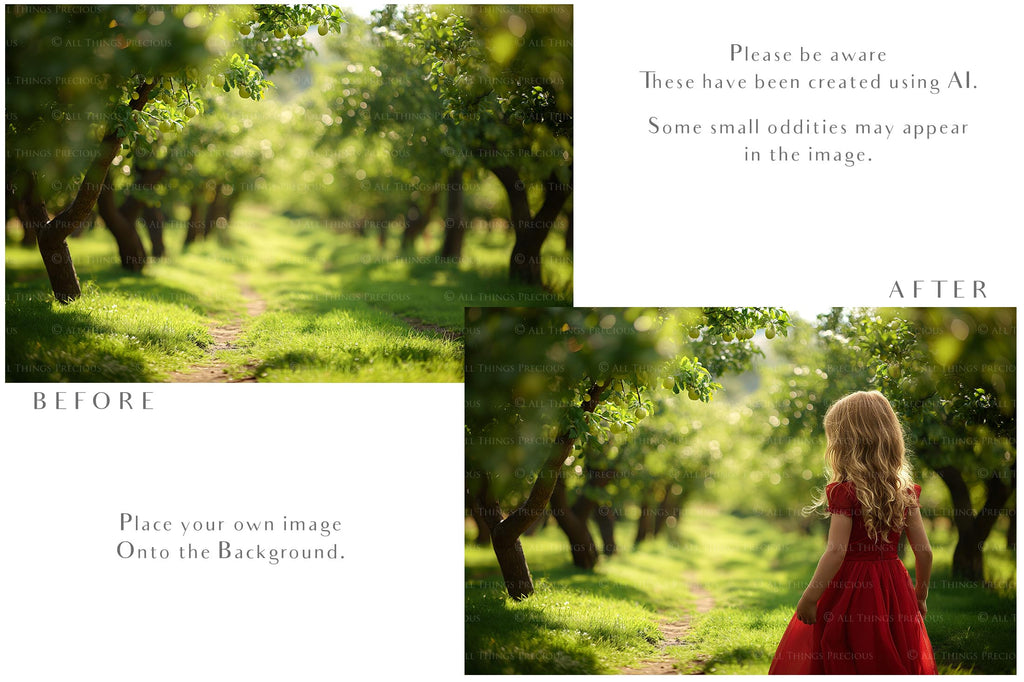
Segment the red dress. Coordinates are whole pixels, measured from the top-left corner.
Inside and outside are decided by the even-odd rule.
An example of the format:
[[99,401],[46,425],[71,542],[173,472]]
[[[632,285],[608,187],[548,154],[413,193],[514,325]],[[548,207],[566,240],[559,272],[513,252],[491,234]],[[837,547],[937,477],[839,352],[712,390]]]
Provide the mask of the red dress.
[[[793,616],[781,640],[768,674],[937,674],[930,641],[918,608],[914,589],[908,571],[896,554],[900,535],[894,532],[882,543],[872,542],[867,533],[852,482],[828,484],[826,491],[829,512],[853,517],[853,525],[844,562],[817,603],[815,625],[806,625]],[[914,485],[915,496],[920,497],[920,486]]]

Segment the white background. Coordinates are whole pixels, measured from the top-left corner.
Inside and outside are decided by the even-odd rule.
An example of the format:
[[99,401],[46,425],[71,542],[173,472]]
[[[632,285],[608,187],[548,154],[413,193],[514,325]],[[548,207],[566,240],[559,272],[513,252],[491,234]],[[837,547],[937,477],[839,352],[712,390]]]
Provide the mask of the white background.
[[[582,305],[778,305],[808,310],[846,304],[1016,305],[1020,298],[1019,252],[1006,239],[1021,227],[1020,3],[860,2],[843,6],[816,2],[648,3],[581,3],[575,9],[576,165],[576,303]],[[4,678],[21,680],[340,679],[350,675],[455,678],[463,671],[462,461],[462,385],[284,385],[68,386],[66,390],[153,390],[153,412],[33,411],[31,392],[58,386],[3,386],[2,536]],[[161,562],[118,559],[115,553],[122,511],[153,519],[341,519],[343,562],[270,565],[256,561]],[[874,161],[857,167],[741,163],[743,139],[656,137],[646,133],[649,115],[675,121],[809,118],[890,122],[968,122],[969,135],[926,142],[831,141],[840,148],[868,148]],[[669,77],[780,75],[916,74],[938,77],[969,69],[978,88],[970,92],[730,93],[643,91],[640,69],[654,69]],[[762,50],[886,50],[890,61],[880,66],[729,63],[733,41]],[[892,280],[985,279],[987,300],[890,300]],[[174,534],[153,544],[172,547],[187,539]]]
[[[986,279],[989,304],[1012,305],[1017,300],[1019,251],[1008,248],[1007,237],[1021,227],[1022,140],[1020,70],[1023,58],[1017,37],[1022,15],[1019,3],[883,2],[829,3],[779,2],[627,3],[618,11],[579,3],[575,16],[575,131],[576,305],[778,304],[800,299],[823,305],[887,303],[893,279]],[[969,122],[968,134],[925,142],[857,140],[853,135],[834,138],[773,138],[652,136],[647,130],[651,114],[663,121],[738,122],[757,115],[763,121],[802,118],[865,122]],[[929,94],[924,91],[715,91],[643,90],[643,69],[669,76],[771,77],[841,77],[853,74],[934,75],[944,86],[952,72],[969,70],[977,89]],[[888,61],[881,65],[729,62],[732,42],[763,50],[844,50],[885,50]],[[866,148],[873,162],[849,169],[841,164],[747,164],[742,161],[743,145],[767,148],[781,143],[788,147]],[[931,297],[916,304],[945,304]]]

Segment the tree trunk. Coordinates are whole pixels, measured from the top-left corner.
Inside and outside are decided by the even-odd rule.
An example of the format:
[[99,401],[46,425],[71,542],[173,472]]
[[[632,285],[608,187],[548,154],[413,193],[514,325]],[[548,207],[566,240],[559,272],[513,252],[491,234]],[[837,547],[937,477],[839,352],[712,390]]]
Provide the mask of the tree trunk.
[[50,219],[44,208],[41,213],[30,208],[35,188],[34,178],[29,175],[26,187],[17,194],[13,191],[8,191],[8,200],[24,230],[20,244],[24,247],[35,247],[37,241],[36,237],[38,229]]
[[954,512],[954,522],[958,531],[958,537],[952,560],[952,574],[954,578],[980,582],[984,581],[983,558],[983,545],[1010,496],[1012,489],[996,473],[986,480],[986,499],[980,512],[975,515],[970,496],[970,492],[959,470],[953,466],[939,467],[936,471],[950,491]]
[[521,600],[532,594],[534,590],[532,578],[521,543],[511,530],[503,535],[498,532],[500,527],[507,519],[503,518],[499,503],[490,493],[489,480],[485,473],[474,477],[482,482],[475,496],[476,505],[479,515],[479,522],[488,529],[493,549],[505,582],[507,592],[514,600]]
[[438,192],[433,192],[428,195],[427,205],[422,210],[414,201],[405,215],[405,223],[400,248],[404,251],[411,251],[414,247],[416,240],[425,230],[437,205],[439,196]]
[[573,251],[573,212],[568,210],[567,215],[568,223],[564,243],[565,249],[568,253]]
[[37,244],[45,266],[55,298],[62,303],[68,303],[78,298],[81,294],[80,284],[75,270],[66,239],[59,230],[51,229],[43,229],[39,231]]
[[482,503],[478,496],[471,495],[467,485],[466,503],[477,529],[477,535],[474,542],[477,546],[486,546],[490,544],[490,527],[486,524],[482,510]]
[[184,243],[184,248],[201,239],[205,236],[205,220],[200,203],[194,199],[190,205],[190,211]]
[[166,169],[155,167],[142,168],[136,163],[136,179],[129,191],[128,198],[122,203],[121,212],[133,226],[140,217],[146,226],[151,245],[152,256],[159,258],[165,256],[165,248],[163,238],[163,229],[164,217],[158,205],[149,205],[142,202],[136,197],[139,192],[146,192],[151,200],[154,189],[167,173]]
[[467,226],[464,207],[464,187],[463,183],[464,173],[463,168],[449,170],[444,238],[440,256],[445,259],[460,260]]
[[227,211],[228,207],[228,197],[223,194],[224,185],[218,184],[214,191],[214,196],[207,208],[206,215],[204,233],[208,239],[212,234],[221,242],[226,240],[226,230],[228,223]]
[[587,570],[591,570],[596,566],[598,555],[597,549],[586,522],[588,515],[578,516],[573,508],[568,505],[566,487],[563,473],[560,469],[550,500],[552,515],[559,526],[569,539],[572,559],[575,566]]
[[226,197],[224,212],[224,216],[227,222],[230,224],[233,218],[233,213],[240,199],[240,194],[236,186],[230,195]]
[[[37,231],[37,240],[55,297],[59,302],[66,303],[79,297],[81,293],[79,281],[65,240],[88,219],[103,187],[109,167],[121,148],[121,138],[109,132],[101,141],[99,152],[89,165],[82,182],[70,206],[40,227]],[[143,83],[136,89],[139,96],[128,105],[134,110],[141,110],[147,104],[149,93],[155,85]],[[34,202],[45,214],[45,207],[37,196]]]
[[645,497],[641,503],[636,535],[634,543],[634,547],[638,545],[643,541],[653,534],[653,523],[649,500]]
[[153,206],[146,206],[142,212],[142,219],[147,229],[151,245],[151,252],[154,258],[163,258],[166,254],[166,250],[163,238],[163,234],[165,219],[163,212],[159,207]]
[[553,170],[544,183],[544,202],[536,214],[531,214],[526,186],[516,170],[508,165],[492,169],[505,189],[509,200],[512,226],[515,234],[515,240],[510,260],[510,277],[512,281],[537,286],[542,286],[541,250],[555,220],[571,193],[571,185],[559,182]]
[[540,516],[524,531],[523,535],[528,536],[533,536],[546,527],[550,516],[550,511],[545,509],[545,512]]
[[605,556],[609,557],[615,554],[617,550],[614,536],[615,522],[615,514],[612,507],[605,505],[601,505],[594,510],[593,517],[598,527],[602,540],[602,551]]
[[532,578],[521,543],[518,538],[498,540],[492,537],[492,544],[509,596],[518,601],[530,596],[534,591]]
[[99,213],[105,224],[114,237],[118,247],[121,265],[124,269],[134,272],[141,272],[146,262],[146,254],[145,249],[136,227],[135,220],[129,219],[137,216],[136,201],[130,197],[124,205],[129,215],[125,215],[117,206],[112,187],[109,182],[105,182],[99,195],[97,205]]
[[[533,593],[534,587],[519,539],[523,532],[543,515],[559,477],[560,470],[572,450],[575,439],[564,433],[556,439],[554,451],[542,465],[526,500],[506,517],[501,520],[501,511],[496,501],[490,500],[482,507],[491,529],[492,545],[503,574],[508,592],[513,599],[521,600]],[[610,383],[603,386],[593,384],[587,393],[592,397],[581,405],[584,412],[592,412]]]
[[654,520],[653,534],[656,538],[665,527],[667,520],[671,513],[674,497],[671,490],[671,484],[666,484],[664,494],[657,511],[656,517]]

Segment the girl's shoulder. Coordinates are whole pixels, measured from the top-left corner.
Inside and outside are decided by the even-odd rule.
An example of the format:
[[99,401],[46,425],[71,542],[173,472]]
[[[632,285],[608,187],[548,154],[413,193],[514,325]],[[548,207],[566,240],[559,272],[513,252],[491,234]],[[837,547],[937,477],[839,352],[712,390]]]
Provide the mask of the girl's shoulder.
[[858,505],[856,495],[855,487],[853,483],[849,481],[831,483],[827,485],[825,490],[828,512],[835,514],[842,514],[852,516],[854,508]]

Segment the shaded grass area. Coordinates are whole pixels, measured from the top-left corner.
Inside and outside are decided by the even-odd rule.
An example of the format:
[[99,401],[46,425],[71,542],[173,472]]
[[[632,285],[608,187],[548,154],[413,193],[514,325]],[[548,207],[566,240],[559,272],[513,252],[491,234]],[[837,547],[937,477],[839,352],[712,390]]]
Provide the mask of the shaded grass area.
[[657,626],[658,617],[676,617],[693,601],[684,581],[669,578],[682,567],[677,557],[653,551],[624,555],[602,563],[593,573],[581,571],[570,565],[568,545],[558,528],[549,527],[524,542],[536,586],[536,593],[519,604],[508,598],[491,548],[466,545],[466,673],[515,673],[526,674],[565,673],[582,674],[613,673],[622,667],[655,654],[662,636]]
[[467,233],[463,260],[458,263],[437,256],[441,235],[431,231],[418,241],[413,251],[402,252],[397,234],[388,235],[383,248],[375,237],[360,238],[336,234],[308,222],[302,223],[298,233],[306,247],[302,253],[293,256],[325,264],[325,271],[337,275],[340,293],[401,316],[453,329],[461,328],[464,322],[464,306],[543,306],[572,304],[572,255],[565,252],[563,239],[553,233],[545,243],[543,253],[545,289],[510,283],[507,276],[512,241],[508,232]]
[[231,279],[237,268],[209,256],[214,245],[205,245],[171,263],[153,263],[144,274],[126,273],[110,255],[111,243],[91,237],[74,241],[72,249],[82,281],[83,296],[67,306],[54,302],[39,254],[33,250],[9,246],[6,251],[6,377],[8,381],[96,381],[131,382],[164,380],[170,372],[201,360],[213,340],[209,331],[210,320],[222,321],[241,314],[244,302],[236,286],[222,286],[220,282]]
[[[7,381],[159,381],[209,359],[210,326],[243,319],[242,333],[231,349],[218,351],[216,356],[234,377],[254,373],[262,381],[461,381],[463,370],[461,330],[465,305],[540,305],[571,300],[571,262],[567,257],[551,258],[550,279],[561,287],[558,292],[512,285],[506,279],[510,234],[467,234],[465,262],[446,262],[429,255],[430,244],[421,244],[417,253],[401,255],[395,238],[386,239],[383,249],[377,239],[333,232],[307,220],[291,220],[256,207],[244,207],[229,230],[230,247],[211,240],[181,252],[182,225],[169,222],[166,238],[170,255],[138,276],[120,270],[112,237],[100,226],[70,244],[83,287],[83,297],[67,307],[53,302],[39,252],[9,243],[6,250]],[[267,302],[266,314],[247,320],[241,277]],[[552,238],[547,250],[563,255],[561,241]]]
[[[824,538],[781,529],[769,520],[756,517],[740,518],[706,509],[694,509],[687,515],[675,544],[662,537],[635,551],[624,549],[619,556],[601,562],[593,574],[573,570],[567,545],[557,528],[549,528],[522,542],[535,577],[540,579],[538,606],[531,606],[532,597],[519,605],[504,597],[492,550],[466,545],[466,672],[545,672],[535,660],[556,659],[562,669],[572,668],[564,659],[578,651],[580,656],[572,672],[607,673],[650,656],[652,640],[641,621],[653,626],[659,619],[676,617],[693,604],[684,575],[692,575],[715,599],[715,607],[705,614],[693,614],[687,645],[666,648],[678,670],[722,674],[764,674],[824,545]],[[986,548],[986,578],[997,585],[997,590],[949,579],[955,537],[946,531],[932,532],[935,563],[926,623],[941,673],[1014,673],[1016,668],[1015,589],[1015,553],[1003,549],[1003,537],[994,538]],[[603,614],[614,624],[626,612],[634,619],[613,638],[596,643],[576,633],[593,631],[595,614]],[[633,524],[620,523],[617,532],[619,544],[633,537]]]

